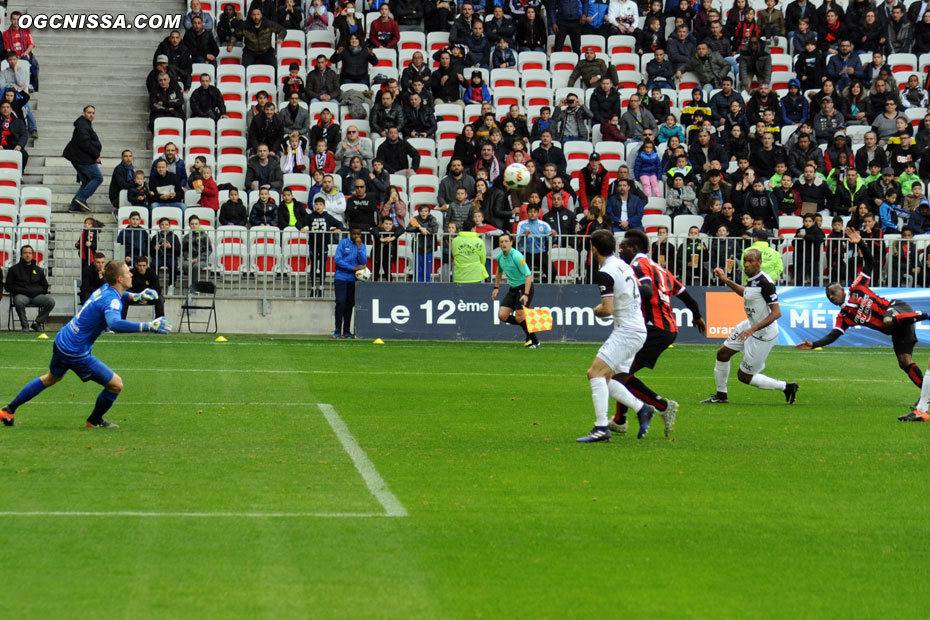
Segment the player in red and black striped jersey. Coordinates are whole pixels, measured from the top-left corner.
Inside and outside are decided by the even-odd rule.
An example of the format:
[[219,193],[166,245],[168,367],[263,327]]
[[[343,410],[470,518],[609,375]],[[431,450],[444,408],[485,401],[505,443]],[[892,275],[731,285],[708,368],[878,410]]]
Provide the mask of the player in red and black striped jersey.
[[[670,304],[671,297],[678,297],[692,313],[695,326],[704,335],[706,328],[699,305],[676,277],[648,257],[650,241],[646,234],[637,230],[628,230],[621,244],[620,255],[632,268],[638,279],[642,302],[641,307],[647,328],[646,341],[638,352],[628,373],[617,375],[616,379],[625,385],[634,395],[659,410],[664,420],[666,437],[673,428],[678,402],[662,398],[633,375],[642,368],[654,368],[659,356],[675,341],[678,331],[677,323]],[[622,434],[626,432],[625,407],[618,404],[611,430]]]
[[865,266],[849,288],[848,294],[838,282],[827,285],[826,294],[831,302],[841,308],[836,318],[834,327],[829,334],[813,343],[806,340],[795,347],[801,350],[807,350],[828,345],[840,338],[850,327],[862,326],[890,335],[899,366],[918,387],[922,386],[923,376],[919,366],[912,361],[912,353],[917,340],[914,323],[929,318],[927,313],[914,311],[910,305],[903,301],[886,299],[878,295],[868,287],[876,264],[868,243],[863,242],[858,231],[847,227],[846,235],[850,242],[857,245]]

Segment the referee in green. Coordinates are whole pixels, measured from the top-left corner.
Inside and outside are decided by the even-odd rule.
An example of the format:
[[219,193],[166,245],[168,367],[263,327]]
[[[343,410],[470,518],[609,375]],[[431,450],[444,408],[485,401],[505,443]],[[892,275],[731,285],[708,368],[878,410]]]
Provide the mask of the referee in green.
[[499,315],[500,321],[520,326],[524,331],[526,338],[524,346],[528,348],[539,348],[539,341],[535,334],[528,331],[523,308],[529,306],[533,298],[534,290],[532,274],[523,255],[513,247],[513,238],[509,233],[505,232],[498,237],[500,251],[497,258],[498,266],[491,298],[496,300],[503,274],[507,275],[509,290],[507,294],[500,304]]

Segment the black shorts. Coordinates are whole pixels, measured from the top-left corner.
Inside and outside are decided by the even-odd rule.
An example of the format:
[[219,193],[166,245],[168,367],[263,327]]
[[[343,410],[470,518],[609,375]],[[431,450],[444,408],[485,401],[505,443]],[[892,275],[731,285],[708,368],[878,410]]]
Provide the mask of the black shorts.
[[646,340],[634,359],[634,365],[651,369],[654,368],[659,357],[669,346],[673,344],[677,337],[677,332],[672,332],[652,327],[648,327]]
[[[909,325],[902,327],[891,326],[891,334],[894,351],[896,355],[906,354],[911,355],[918,340],[916,336],[915,327],[913,323]],[[893,317],[899,314],[904,313],[914,312],[913,308],[907,303],[899,300],[893,300],[886,312],[885,317]]]
[[[515,310],[523,309],[524,305],[520,299],[524,292],[525,285],[517,287],[510,287],[508,292],[501,302],[501,307],[506,307]],[[535,291],[535,287],[532,287],[528,295],[527,307],[531,305]]]

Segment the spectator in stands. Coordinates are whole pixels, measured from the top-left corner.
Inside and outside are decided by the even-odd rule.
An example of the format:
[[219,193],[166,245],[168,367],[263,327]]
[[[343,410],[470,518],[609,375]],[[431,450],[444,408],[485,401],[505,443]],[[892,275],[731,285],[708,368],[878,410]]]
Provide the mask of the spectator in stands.
[[344,174],[342,169],[348,168],[351,163],[353,157],[360,157],[365,168],[370,167],[374,155],[371,140],[367,138],[360,137],[357,125],[349,125],[346,129],[346,133],[345,138],[340,141],[336,148],[335,155],[337,161],[342,167],[338,173],[341,175]]
[[762,83],[770,81],[772,72],[771,56],[764,42],[756,35],[750,39],[741,51],[738,62],[740,76],[744,89],[748,91],[751,84],[755,81]]
[[[95,106],[85,106],[81,116],[73,122],[74,128],[71,139],[64,149],[62,156],[76,169],[78,182],[82,185],[70,203],[69,211],[91,212],[87,202],[102,182],[103,178],[99,165],[102,147],[92,124],[95,117]],[[27,157],[24,149],[26,141],[25,125],[10,115],[9,103],[1,103],[0,108],[0,144],[4,149],[13,148],[23,151],[23,163],[25,168]]]
[[404,135],[408,138],[434,138],[437,128],[437,123],[435,115],[432,108],[423,104],[420,96],[414,93],[410,98],[410,106],[404,109]]
[[309,170],[309,164],[307,140],[301,136],[299,132],[295,130],[290,133],[284,147],[280,157],[283,174],[296,173],[307,173]]
[[795,0],[787,5],[784,16],[785,26],[787,35],[790,39],[795,31],[799,30],[799,24],[802,19],[806,19],[811,28],[816,28],[819,20],[815,6],[807,0]]
[[75,248],[78,249],[81,263],[84,267],[91,266],[94,262],[94,256],[97,251],[99,239],[99,230],[102,226],[94,217],[89,217],[84,219],[84,225],[78,240],[75,244]]
[[834,103],[832,97],[824,97],[821,101],[821,110],[813,117],[813,127],[815,136],[818,144],[827,144],[838,131],[845,127],[845,120],[842,114],[834,109]]
[[182,81],[182,77],[176,69],[168,65],[168,57],[163,54],[155,57],[155,67],[148,74],[146,80],[146,88],[149,95],[158,88],[158,76],[162,73],[168,73],[171,83],[177,83]]
[[928,91],[920,86],[919,79],[916,74],[912,74],[908,78],[906,87],[902,93],[902,105],[904,109],[917,108],[926,108],[928,105]]
[[194,19],[199,18],[203,25],[203,29],[212,36],[215,26],[213,17],[211,12],[207,11],[203,11],[200,0],[191,0],[190,5],[190,10],[186,15],[184,21],[184,27],[189,32],[193,27]]
[[707,174],[707,179],[701,187],[697,197],[698,214],[705,215],[711,212],[710,206],[715,200],[719,201],[720,205],[731,201],[732,189],[732,185],[723,179],[721,171],[717,170],[710,170]]
[[599,87],[592,93],[590,107],[593,118],[593,122],[598,124],[609,122],[611,116],[619,114],[621,107],[621,103],[619,93],[613,87],[612,79],[608,77],[602,77]]
[[821,88],[826,75],[826,63],[824,53],[816,48],[816,41],[810,39],[804,43],[804,49],[797,55],[794,66],[795,72],[800,83],[802,91],[806,93],[807,91]]
[[[895,144],[888,150],[888,157],[891,167],[895,170],[895,174],[900,176],[904,174],[905,170],[909,164],[914,164],[916,168],[919,155],[917,148],[913,146],[910,134],[906,129],[899,134],[900,144]],[[927,160],[927,154],[924,154],[922,159]],[[903,178],[898,179],[903,183]]]
[[697,51],[697,40],[691,35],[687,26],[682,25],[677,28],[674,35],[669,38],[666,45],[666,49],[670,61],[677,66],[681,66],[690,61],[695,55]]
[[188,177],[186,164],[178,154],[178,147],[172,142],[168,142],[164,148],[164,154],[153,162],[150,172],[150,177],[154,176],[157,170],[157,165],[158,161],[165,161],[168,170],[176,175],[182,188],[188,186]]
[[304,97],[308,102],[329,101],[339,101],[341,97],[340,81],[335,71],[327,66],[327,58],[323,55],[317,55],[314,68],[307,73]]
[[851,215],[855,212],[860,203],[865,203],[868,209],[867,196],[867,189],[865,184],[858,174],[854,167],[848,167],[845,172],[845,176],[837,183],[833,208],[833,214],[842,216]]
[[431,74],[430,69],[425,62],[423,52],[417,50],[413,55],[411,62],[402,72],[400,83],[404,91],[412,89],[411,82],[418,77],[427,89],[431,84],[430,80]]
[[626,112],[620,117],[620,131],[628,140],[641,141],[643,138],[643,132],[647,129],[652,130],[654,134],[658,132],[658,126],[655,119],[650,112],[641,106],[639,95],[631,95]]
[[578,195],[579,208],[585,212],[589,209],[591,200],[595,197],[599,196],[606,201],[609,187],[606,170],[600,162],[600,155],[597,153],[592,153],[589,157],[589,164],[579,172],[581,177],[579,184]]
[[853,81],[865,81],[866,79],[861,62],[857,53],[854,52],[851,42],[847,39],[840,42],[837,54],[831,57],[827,63],[826,74],[833,81],[837,89],[842,90]]
[[465,169],[462,160],[454,157],[450,162],[448,174],[440,181],[437,196],[437,208],[444,213],[448,210],[450,203],[455,199],[455,193],[458,188],[465,188],[467,197],[473,197],[475,194],[475,178],[469,174],[465,174]]
[[118,209],[119,205],[119,195],[122,190],[128,190],[132,187],[134,180],[133,155],[132,150],[126,149],[121,153],[121,161],[113,170],[109,187],[108,196],[114,209]]
[[[164,316],[165,312],[161,286],[156,271],[149,268],[149,262],[148,257],[144,255],[139,255],[134,262],[135,266],[131,268],[132,284],[129,290],[134,293],[140,293],[147,289],[155,290],[158,294],[157,298],[151,302],[154,308],[155,316]],[[122,319],[126,319],[130,305],[147,305],[150,303],[144,300],[137,302],[128,299],[125,300],[121,312]]]
[[362,39],[354,33],[348,36],[348,45],[337,49],[330,59],[331,64],[342,63],[339,79],[340,84],[363,84],[367,86],[370,82],[368,65],[376,66],[378,59],[369,48],[361,45]]
[[787,163],[787,157],[784,148],[780,145],[775,144],[774,134],[768,132],[764,132],[761,139],[762,145],[759,149],[752,153],[750,157],[750,163],[757,173],[762,179],[767,179],[775,173],[775,166],[778,161]]
[[486,35],[493,46],[496,46],[501,39],[506,40],[509,48],[515,44],[515,40],[516,26],[511,17],[505,15],[503,7],[499,5],[494,5],[493,10],[492,17],[486,21]]
[[201,172],[203,176],[200,192],[201,196],[198,203],[201,207],[208,208],[216,212],[219,210],[219,204],[218,197],[219,191],[216,183],[212,176],[212,168],[208,166],[204,166]]
[[135,170],[133,177],[133,185],[128,189],[127,198],[130,206],[145,208],[147,212],[156,196],[145,180],[145,173],[141,170]]
[[[299,136],[306,137],[309,135],[309,116],[307,111],[302,104],[300,94],[296,92],[291,92],[289,98],[288,105],[283,108],[278,114],[284,133],[289,136],[296,132]],[[323,112],[329,112],[328,108],[324,108]]]
[[150,176],[149,185],[152,192],[154,192],[155,196],[152,202],[152,207],[163,206],[168,206],[177,207],[184,210],[185,206],[183,201],[184,191],[176,174],[169,170],[168,166],[164,159],[160,159],[154,164],[156,168],[154,173]]
[[553,133],[551,129],[544,129],[540,135],[540,145],[532,151],[531,157],[537,164],[537,166],[543,166],[547,163],[553,163],[559,173],[564,173],[567,167],[567,163],[563,151],[558,147],[553,144]]
[[765,120],[763,118],[765,110],[770,110],[777,113],[775,117],[780,119],[781,115],[781,105],[778,97],[772,90],[768,83],[762,82],[757,91],[752,94],[746,106],[746,114],[749,123],[753,125]]
[[722,80],[728,73],[730,69],[729,64],[716,52],[711,52],[705,42],[698,44],[695,53],[685,61],[677,64],[675,79],[680,79],[685,72],[694,72],[703,87],[719,88],[722,84]]
[[887,167],[881,170],[881,177],[867,184],[866,189],[866,199],[871,211],[878,213],[883,202],[888,192],[894,192],[896,197],[901,195],[901,186],[895,179],[895,173],[892,167]]
[[82,277],[79,292],[79,300],[81,305],[104,283],[103,272],[107,261],[104,253],[94,251],[91,255],[92,260],[89,264],[85,264],[82,270]]
[[872,130],[878,135],[879,143],[883,146],[887,144],[889,139],[898,132],[896,120],[900,117],[907,118],[897,110],[897,102],[892,98],[887,98],[883,103],[882,112],[876,117],[872,123]]
[[[158,223],[158,230],[152,237],[150,241],[150,256],[154,258],[155,272],[165,271],[166,281],[169,287],[173,287],[177,271],[178,260],[181,250],[181,243],[176,234],[172,231],[169,218],[163,216]],[[235,190],[231,190],[230,195]]]
[[567,36],[570,42],[571,50],[580,55],[582,51],[581,44],[582,24],[584,20],[582,4],[574,0],[554,0],[550,6],[552,13],[552,31],[555,35],[555,50],[562,51]]
[[6,52],[7,66],[0,74],[0,88],[4,92],[12,90],[15,96],[10,101],[17,114],[26,124],[29,131],[34,139],[38,136],[36,122],[29,105],[30,74],[25,65],[19,63],[19,58],[14,50]]
[[744,104],[741,96],[733,87],[733,78],[728,76],[721,79],[721,90],[715,93],[710,99],[708,103],[712,116],[713,121],[720,127],[726,126],[726,117],[733,102],[738,102],[741,108]]
[[313,154],[309,158],[309,172],[312,174],[318,170],[328,174],[335,172],[335,158],[332,152],[327,149],[327,145],[325,139],[320,139],[316,141]]
[[259,192],[258,200],[251,207],[249,217],[249,223],[250,227],[261,226],[278,226],[278,208],[270,194],[270,191],[266,188],[261,188]]
[[536,8],[528,5],[524,14],[516,23],[515,41],[520,53],[528,51],[541,52],[545,52],[547,37],[547,28],[544,18],[539,15]]
[[886,153],[878,144],[878,135],[873,131],[869,131],[864,136],[864,145],[855,152],[854,159],[856,169],[860,176],[865,177],[869,176],[869,169],[873,160],[881,170],[889,165]]
[[540,283],[548,282],[549,260],[549,237],[556,235],[549,224],[539,219],[540,209],[535,203],[527,206],[527,219],[520,222],[517,228],[517,244],[524,257],[529,268]]
[[221,226],[241,226],[246,227],[248,224],[248,211],[239,197],[239,189],[233,188],[229,190],[227,199],[220,209],[218,219]]
[[46,322],[52,310],[55,306],[55,298],[48,294],[50,288],[44,270],[34,263],[35,250],[29,245],[23,245],[20,249],[20,261],[8,270],[5,287],[11,296],[11,303],[15,309],[21,324],[22,331],[27,332],[30,328],[25,310],[26,306],[39,307],[39,313],[35,321],[31,325],[31,330],[40,332],[44,331]]
[[355,304],[355,292],[356,272],[366,268],[367,262],[367,250],[359,229],[352,228],[349,232],[349,237],[341,240],[336,248],[335,257],[336,272],[334,277],[335,295],[335,319],[336,323],[332,338],[356,338],[351,331],[352,312]]
[[312,0],[307,8],[307,19],[304,30],[308,32],[315,31],[331,31],[330,27],[333,17],[322,0]]
[[802,174],[807,163],[813,161],[818,169],[826,170],[823,153],[811,139],[809,135],[801,134],[792,146],[788,148],[786,153],[787,157],[788,171],[791,175],[796,177]]
[[675,78],[676,68],[672,61],[666,58],[666,54],[663,48],[656,49],[654,58],[647,63],[646,68],[646,80],[650,89],[655,88],[661,88],[674,89],[673,83]]
[[274,103],[269,102],[264,105],[264,115],[254,117],[249,127],[248,136],[248,144],[249,152],[254,153],[260,144],[266,144],[271,152],[275,153],[280,150],[285,134],[285,127],[280,117],[276,112]]
[[360,40],[364,40],[364,25],[354,1],[349,0],[343,4],[343,9],[337,16],[333,23],[333,28],[336,34],[336,47],[339,48],[347,47],[350,34],[355,34],[359,35]]
[[438,220],[431,214],[429,205],[420,205],[416,216],[411,219],[406,232],[415,235],[413,242],[416,256],[415,277],[415,282],[426,282],[431,280],[433,264],[433,254],[439,229]]
[[267,144],[261,142],[256,149],[256,154],[248,158],[246,177],[246,188],[252,190],[264,188],[280,190],[283,188],[283,174],[277,156],[271,152]]
[[629,229],[643,230],[642,221],[644,210],[644,203],[638,196],[631,192],[631,182],[627,179],[618,179],[615,184],[616,191],[611,194],[607,202],[607,211],[613,220],[615,231],[625,231]]
[[387,129],[387,138],[378,148],[378,158],[384,162],[384,168],[391,174],[408,174],[420,167],[420,153],[407,142],[400,139],[400,130],[395,126]]
[[472,26],[472,33],[466,38],[465,44],[474,60],[476,66],[485,69],[489,69],[490,56],[493,45],[484,34],[484,23],[479,20],[475,20]]
[[848,125],[864,125],[868,124],[870,118],[875,116],[871,111],[871,99],[866,88],[859,82],[853,82],[843,90],[842,96],[839,101],[840,107],[840,111],[846,120]]
[[879,21],[874,10],[870,10],[865,12],[860,23],[856,26],[855,45],[857,51],[872,52],[885,49],[887,41],[887,25]]
[[153,56],[153,67],[157,65],[161,56],[167,58],[168,65],[176,71],[185,91],[189,89],[191,85],[192,73],[192,59],[191,52],[182,40],[180,32],[176,30],[170,33],[158,46]]
[[786,126],[789,125],[799,125],[807,121],[809,114],[809,105],[805,97],[800,91],[800,81],[793,77],[789,82],[788,94],[781,98],[781,124]]
[[691,145],[688,154],[688,158],[691,164],[698,174],[698,182],[702,182],[706,173],[711,169],[711,162],[715,161],[719,162],[723,165],[728,163],[729,159],[725,150],[718,144],[712,141],[709,131],[700,130],[697,137],[697,141]]
[[182,269],[189,274],[191,284],[198,282],[202,274],[206,273],[210,263],[209,259],[213,249],[209,232],[202,229],[200,218],[195,215],[191,215],[188,220],[189,231],[183,240],[182,255]]
[[400,38],[400,32],[398,24],[391,16],[391,8],[386,4],[382,4],[379,10],[380,16],[371,23],[369,33],[369,38],[368,40],[372,48],[381,48],[396,49],[398,43]]
[[770,185],[775,203],[780,215],[800,215],[802,208],[802,202],[800,196],[800,192],[795,188],[793,178],[787,173],[780,176],[776,185],[774,176],[770,181]]
[[568,87],[573,87],[580,78],[581,80],[580,86],[585,89],[596,87],[601,81],[603,77],[609,77],[613,80],[616,79],[616,71],[611,68],[603,59],[597,58],[594,48],[588,48],[585,52],[583,57],[578,61],[569,78],[568,83]]
[[149,129],[154,132],[154,121],[159,118],[174,118],[185,119],[185,100],[180,88],[175,82],[171,82],[168,73],[163,73],[158,75],[158,84],[155,90],[150,94],[150,112]]
[[276,22],[284,28],[288,30],[302,30],[304,25],[303,14],[301,8],[295,4],[295,0],[286,0],[285,3],[277,8]]
[[476,21],[474,14],[474,6],[472,2],[463,2],[460,7],[460,13],[453,23],[450,29],[449,39],[450,43],[454,45],[465,44],[466,38],[470,36],[472,32],[474,22]]
[[824,158],[826,166],[826,170],[831,170],[838,165],[837,163],[840,158],[840,153],[845,154],[847,163],[852,162],[853,158],[853,153],[849,146],[846,134],[841,131],[837,131],[834,135],[832,143],[827,148]]
[[233,32],[227,43],[227,52],[231,52],[234,45],[239,39],[243,42],[242,65],[246,68],[254,64],[260,64],[276,66],[276,56],[272,35],[284,36],[287,32],[284,28],[272,21],[263,18],[263,13],[261,9],[253,6],[249,14],[248,22],[240,22]]
[[10,15],[10,28],[3,33],[3,48],[8,51],[15,51],[20,58],[29,62],[31,80],[33,89],[38,93],[39,87],[39,65],[34,53],[35,45],[29,28],[21,28],[19,25],[19,19],[23,13],[14,10]]
[[345,225],[346,199],[343,193],[336,188],[332,175],[326,174],[323,178],[321,189],[316,195],[324,199],[326,206],[326,212],[339,221],[341,225]]
[[211,32],[205,29],[204,21],[199,17],[193,17],[192,28],[185,33],[182,43],[188,50],[193,63],[208,63],[215,66],[217,57],[219,54],[219,47]]
[[570,93],[560,101],[552,118],[555,133],[558,137],[558,141],[563,143],[571,141],[588,141],[589,134],[586,122],[593,118],[592,113],[574,93]]
[[885,20],[887,23],[887,43],[890,53],[910,53],[914,40],[914,25],[905,17],[904,5],[896,5],[891,11],[891,16],[890,20]]
[[130,213],[128,226],[119,232],[117,238],[117,242],[123,246],[124,250],[125,261],[128,266],[134,265],[137,258],[141,256],[146,256],[148,252],[149,242],[149,237],[148,230],[141,225],[141,217],[139,212],[135,211]]
[[219,17],[216,27],[216,32],[218,40],[221,45],[227,45],[233,38],[235,32],[242,27],[244,21],[240,13],[236,12],[236,5],[230,3],[222,5],[222,12]]
[[836,54],[842,40],[848,40],[853,33],[842,21],[842,8],[838,7],[835,2],[825,2],[818,10],[818,16],[822,10],[824,19],[820,20],[818,32],[818,46],[820,50],[828,54]]
[[442,51],[439,57],[439,66],[432,75],[431,82],[432,93],[436,104],[449,103],[456,103],[465,108],[462,100],[460,87],[468,87],[468,83],[465,79],[460,68],[452,65],[451,60],[451,54],[447,51]]
[[227,118],[227,112],[225,102],[219,90],[210,83],[211,79],[209,74],[205,73],[200,75],[200,87],[194,90],[191,94],[190,100],[191,118],[209,118],[216,121],[222,118]]
[[380,93],[380,99],[376,103],[372,109],[370,119],[370,125],[373,132],[386,138],[389,128],[395,128],[399,131],[403,129],[404,125],[404,114],[399,103],[394,100],[394,97],[390,91],[384,91]]

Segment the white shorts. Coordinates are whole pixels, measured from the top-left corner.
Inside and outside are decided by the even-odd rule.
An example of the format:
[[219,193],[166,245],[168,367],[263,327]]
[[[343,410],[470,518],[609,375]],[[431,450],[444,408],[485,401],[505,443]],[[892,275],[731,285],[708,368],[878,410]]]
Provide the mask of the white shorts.
[[601,358],[616,374],[628,372],[637,353],[642,347],[646,339],[647,333],[628,330],[623,330],[615,328],[599,350],[596,357]]
[[747,319],[736,326],[723,345],[731,350],[743,352],[743,357],[739,367],[744,373],[752,375],[760,373],[765,367],[767,357],[777,342],[777,336],[770,340],[762,340],[754,336],[749,337],[744,341],[737,340],[735,335],[750,328],[751,324]]

